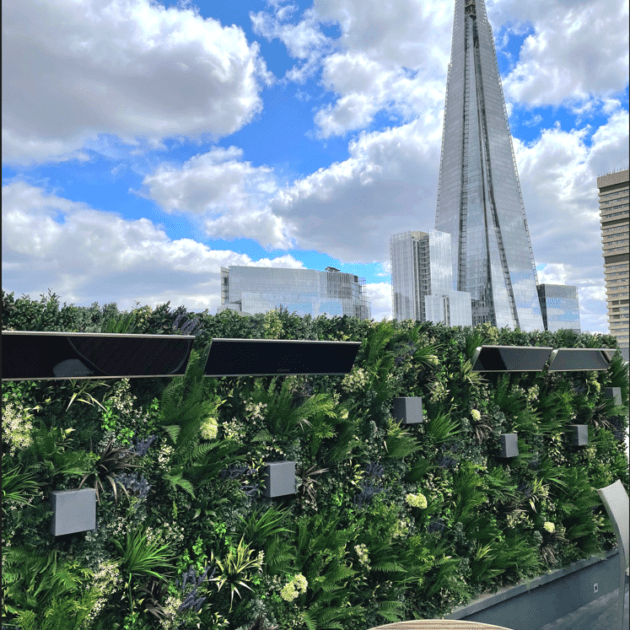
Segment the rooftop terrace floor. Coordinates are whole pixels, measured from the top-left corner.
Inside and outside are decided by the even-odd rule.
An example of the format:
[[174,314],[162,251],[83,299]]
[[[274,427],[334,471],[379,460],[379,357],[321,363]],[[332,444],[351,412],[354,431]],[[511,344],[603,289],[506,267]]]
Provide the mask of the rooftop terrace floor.
[[[543,626],[538,630],[615,630],[619,627],[617,617],[619,588],[603,596],[576,610],[554,621]],[[629,616],[629,586],[626,582],[624,603],[625,611],[625,621],[628,622]]]

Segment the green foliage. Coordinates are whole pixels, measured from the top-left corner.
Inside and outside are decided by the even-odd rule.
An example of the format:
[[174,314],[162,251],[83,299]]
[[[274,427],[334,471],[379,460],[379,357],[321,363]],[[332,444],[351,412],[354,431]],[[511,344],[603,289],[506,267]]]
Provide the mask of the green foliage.
[[79,488],[81,488],[88,478],[93,477],[93,486],[95,489],[97,501],[101,501],[99,490],[103,493],[103,480],[110,482],[116,503],[118,498],[117,487],[120,487],[128,497],[127,489],[116,480],[116,476],[123,471],[135,468],[139,468],[140,464],[136,462],[138,457],[126,447],[113,447],[114,438],[112,437],[107,444],[98,455],[98,458],[95,463],[96,470],[83,476]]
[[472,334],[466,336],[465,341],[465,346],[466,356],[469,362],[471,361],[475,352],[476,348],[487,344],[487,339],[486,335],[482,332],[481,328],[477,328]]
[[211,581],[216,582],[218,591],[220,591],[225,586],[229,587],[230,597],[230,611],[232,610],[233,602],[235,593],[240,599],[242,597],[239,587],[245,588],[252,591],[249,585],[251,581],[250,570],[255,569],[261,572],[262,566],[262,555],[256,555],[255,551],[249,548],[250,544],[245,544],[242,537],[235,549],[229,548],[224,558],[220,559],[215,558],[213,552],[211,558],[211,564],[215,564],[218,570],[217,575]]
[[296,407],[293,406],[293,397],[288,380],[284,380],[279,394],[274,393],[278,377],[274,377],[267,391],[263,388],[261,380],[257,380],[252,396],[252,403],[256,405],[261,404],[266,405],[265,418],[267,430],[259,432],[252,440],[265,443],[274,439],[281,444],[289,444],[302,435],[311,426],[310,417],[319,416],[318,422],[322,423],[321,416],[335,417],[334,407],[335,403],[329,394],[317,394],[311,397],[301,405]]
[[500,376],[495,392],[493,401],[504,414],[515,416],[523,409],[524,403],[519,395],[509,391],[511,384],[511,377],[509,372]]
[[388,424],[387,436],[385,442],[385,446],[389,457],[396,459],[401,459],[409,455],[418,451],[421,447],[416,440],[408,431],[404,429],[402,423],[397,423],[396,421],[390,420]]
[[619,387],[621,390],[622,405],[626,408],[626,413],[623,415],[627,415],[627,410],[629,398],[628,396],[629,390],[629,384],[628,369],[622,357],[620,352],[616,352],[613,357],[607,372],[610,384],[609,387]]
[[68,438],[73,429],[63,429],[56,427],[49,429],[41,427],[34,432],[33,444],[29,452],[34,458],[36,462],[33,467],[33,471],[45,471],[51,478],[68,477],[79,477],[87,473],[91,473],[94,465],[94,460],[89,453],[83,450],[74,451],[70,450],[74,439]]
[[487,498],[486,493],[477,489],[484,486],[483,481],[477,472],[484,467],[475,465],[470,462],[463,462],[459,473],[455,475],[453,481],[452,518],[454,522],[468,523],[482,505],[486,502]]
[[[54,550],[44,554],[21,548],[4,548],[3,553],[3,572],[2,576],[4,596],[3,607],[5,612],[15,615],[19,626],[35,630],[76,630],[92,610],[98,592],[83,592],[81,587],[92,575],[91,571],[80,566],[76,561],[68,562],[59,558],[59,552]],[[60,617],[61,610],[65,616]]]
[[451,420],[450,413],[442,410],[434,410],[429,406],[430,419],[426,426],[426,432],[433,440],[433,444],[439,444],[453,440],[458,435],[462,433],[462,430],[458,428],[458,424],[455,420]]
[[341,515],[332,513],[299,518],[297,524],[297,537],[295,569],[307,579],[308,587],[306,594],[300,596],[298,601],[304,601],[303,621],[310,630],[344,629],[344,622],[363,612],[363,607],[350,604],[347,586],[356,572],[345,563],[346,546],[354,534],[347,528],[345,530],[340,527]]
[[115,316],[108,320],[103,327],[102,331],[103,333],[132,334],[136,333],[136,325],[135,327],[136,314],[133,312],[127,315],[123,315],[119,317]]
[[9,457],[5,456],[2,459],[2,482],[3,504],[2,508],[5,513],[9,513],[7,507],[11,503],[19,505],[28,505],[38,490],[39,484],[34,479],[34,473],[23,473],[20,466],[14,466],[9,468],[11,465]]
[[128,589],[128,595],[132,613],[134,609],[134,600],[132,592],[132,583],[142,577],[153,577],[159,580],[166,580],[169,573],[162,570],[172,568],[171,562],[172,557],[169,544],[162,544],[158,539],[150,540],[144,528],[139,528],[134,531],[128,529],[124,542],[116,540],[112,541],[119,554],[121,570],[125,575],[126,579],[125,585]]
[[[175,449],[172,470],[164,476],[173,488],[180,486],[194,498],[194,487],[192,482],[199,486],[209,482],[220,470],[237,460],[234,454],[240,446],[230,440],[216,441],[199,444],[201,426],[207,416],[216,414],[218,408],[225,400],[214,394],[212,384],[208,385],[204,381],[203,372],[208,352],[200,353],[192,350],[184,379],[174,379],[162,394],[160,413],[160,424],[173,443]],[[185,472],[190,475],[190,480],[184,477]]]
[[[44,304],[3,294],[3,327],[24,330],[69,330],[180,334],[199,324],[186,374],[183,378],[134,379],[129,384],[143,410],[119,395],[122,384],[94,381],[3,383],[3,403],[38,414],[16,428],[3,460],[3,523],[12,546],[3,548],[4,613],[10,624],[47,629],[148,630],[171,618],[214,630],[237,627],[241,630],[305,628],[357,630],[403,619],[440,617],[477,595],[615,546],[614,535],[593,488],[629,480],[622,436],[627,427],[627,370],[617,354],[607,372],[580,374],[490,375],[487,381],[471,367],[473,349],[483,344],[567,347],[617,347],[613,337],[559,333],[527,333],[485,325],[462,329],[412,321],[375,323],[350,317],[299,318],[282,308],[271,314],[242,317],[228,310],[215,317],[203,313],[179,327],[185,308],[170,312],[167,304],[120,314],[115,304],[60,308],[55,295]],[[202,375],[208,344],[213,337],[354,340],[362,343],[350,377],[324,376],[206,379]],[[99,492],[98,530],[50,540],[50,511],[38,488],[75,488],[79,482]],[[262,481],[254,473],[218,474],[246,456],[249,468],[258,471],[264,462],[281,456],[296,462],[298,493],[272,502],[242,490]],[[206,582],[197,593],[206,598],[200,612],[175,613],[186,595],[166,578],[174,557],[179,574],[208,565],[209,556],[217,560],[216,589]],[[133,467],[154,487],[149,500],[126,509],[104,488],[121,489],[115,474]],[[393,396],[422,396],[427,422],[406,428],[390,420]],[[494,459],[499,433],[517,431],[521,455],[507,465]],[[589,449],[574,449],[564,435],[566,423],[589,424]],[[126,450],[132,436],[161,435],[143,457]],[[116,569],[105,589],[97,575],[115,555],[120,561],[124,585]],[[361,487],[384,490],[359,509],[352,501]],[[622,387],[623,405],[617,407],[604,396],[603,387]],[[427,508],[407,504],[406,495],[424,494]],[[305,591],[287,588],[299,574],[306,579]],[[100,610],[90,622],[84,614]],[[103,400],[100,387],[112,389]],[[74,400],[89,406],[78,410]]]
[[242,535],[245,539],[250,540],[252,544],[256,549],[265,551],[273,537],[285,533],[295,533],[291,530],[283,525],[287,523],[291,511],[287,509],[280,509],[275,506],[267,506],[261,505],[255,509],[247,518],[239,515],[239,518],[242,522]]
[[548,385],[541,390],[537,406],[537,410],[540,415],[539,431],[545,435],[559,433],[570,418],[572,412],[571,399],[571,394],[567,391],[562,391],[554,390]]

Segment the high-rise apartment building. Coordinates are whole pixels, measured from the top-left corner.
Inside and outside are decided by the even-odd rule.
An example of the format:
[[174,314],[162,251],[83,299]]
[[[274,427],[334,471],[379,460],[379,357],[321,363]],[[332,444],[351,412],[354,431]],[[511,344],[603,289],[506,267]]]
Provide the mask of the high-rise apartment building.
[[628,326],[629,322],[629,169],[618,171],[597,178],[597,186],[599,190],[599,205],[602,234],[604,265],[609,327],[610,334],[616,337],[620,348],[626,348],[627,357],[629,342]]
[[323,272],[313,270],[240,266],[231,266],[221,269],[221,306],[217,309],[217,313],[227,309],[250,314],[265,313],[281,306],[286,307],[290,313],[296,312],[300,316],[310,315],[314,318],[322,314],[328,317],[347,315],[370,320],[370,307],[364,294],[365,279],[329,267]]
[[538,290],[544,326],[544,329],[551,332],[555,332],[562,329],[569,329],[579,334],[581,331],[579,311],[579,299],[577,287],[568,285],[543,283],[538,286]]
[[392,302],[394,319],[441,322],[449,326],[472,326],[471,299],[470,294],[452,290],[451,245],[450,235],[436,230],[430,230],[429,232],[409,231],[390,236],[390,258],[392,277]]
[[492,32],[483,0],[456,0],[451,55],[448,73],[435,228],[451,235],[452,249],[453,288],[471,293],[473,326],[486,321],[498,327],[508,326],[526,331],[543,330],[543,320],[538,296],[536,271],[499,73]]

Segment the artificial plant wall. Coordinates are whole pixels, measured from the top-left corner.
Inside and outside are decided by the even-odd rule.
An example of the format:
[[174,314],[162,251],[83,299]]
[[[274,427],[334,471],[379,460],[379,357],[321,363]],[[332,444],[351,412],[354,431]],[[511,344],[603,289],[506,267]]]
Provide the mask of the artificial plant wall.
[[[301,318],[283,311],[244,318],[228,311],[216,316],[142,307],[121,318],[115,305],[61,308],[54,294],[37,302],[3,293],[3,329],[195,335],[194,349],[185,378],[3,382],[3,625],[27,630],[162,628],[362,630],[393,620],[440,617],[482,593],[615,547],[615,538],[595,490],[620,479],[628,490],[628,464],[623,441],[628,424],[628,377],[618,352],[607,372],[473,374],[469,358],[481,344],[565,347],[617,347],[614,337],[513,331],[485,326],[455,330],[431,323],[359,321],[355,318]],[[349,376],[204,378],[201,374],[212,337],[341,340],[363,342]],[[96,531],[51,537],[49,490],[95,487],[98,493]],[[261,493],[263,463],[282,460],[297,462],[297,493],[269,500]],[[392,419],[392,400],[399,395],[423,397],[424,424],[401,426]],[[501,433],[518,433],[519,456],[506,462],[497,457]],[[588,424],[589,447],[574,447],[565,432],[566,424]],[[622,407],[604,396],[604,387],[621,387]]]

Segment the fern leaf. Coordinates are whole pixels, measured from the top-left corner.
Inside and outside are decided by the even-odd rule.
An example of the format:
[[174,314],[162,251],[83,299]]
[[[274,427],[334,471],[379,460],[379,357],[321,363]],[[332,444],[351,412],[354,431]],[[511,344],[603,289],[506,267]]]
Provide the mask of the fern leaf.
[[177,439],[179,435],[181,429],[179,425],[170,425],[168,426],[163,426],[162,428],[167,432],[169,436],[175,444],[177,443]]

